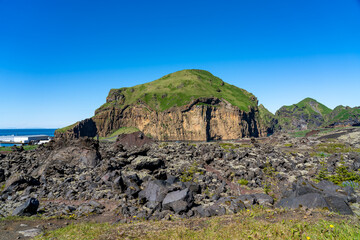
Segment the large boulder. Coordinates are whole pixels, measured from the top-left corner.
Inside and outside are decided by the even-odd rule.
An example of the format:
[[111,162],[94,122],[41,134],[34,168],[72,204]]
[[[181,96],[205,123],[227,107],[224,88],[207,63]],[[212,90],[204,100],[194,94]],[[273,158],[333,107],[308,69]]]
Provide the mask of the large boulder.
[[311,208],[321,208],[340,213],[346,215],[352,215],[353,213],[348,203],[353,198],[352,195],[353,191],[347,187],[348,188],[343,188],[332,183],[328,181],[322,181],[317,184],[309,181],[301,180],[294,183],[291,190],[287,191],[283,194],[283,198],[276,204],[277,207],[292,208],[292,209],[304,207]]
[[192,192],[187,188],[185,189],[171,192],[167,194],[162,203],[162,205],[164,210],[172,210],[177,213],[180,213],[185,212],[192,207],[194,201]]
[[279,207],[289,208],[294,209],[303,207],[312,208],[329,208],[328,204],[327,203],[322,195],[318,193],[308,193],[297,197],[293,197],[281,199],[277,204],[276,206]]
[[39,156],[39,167],[34,170],[32,174],[35,178],[39,177],[43,175],[48,176],[55,176],[58,174],[63,174],[65,169],[70,171],[77,168],[84,169],[92,169],[100,163],[101,157],[99,150],[99,143],[93,139],[87,138],[82,138],[78,139],[58,139],[54,142],[50,142],[47,147],[50,151]]
[[256,193],[258,194],[253,194],[254,198],[256,199],[256,203],[263,206],[270,206],[274,204],[274,199],[270,196],[266,194],[260,193]]
[[37,210],[39,206],[39,202],[38,200],[34,198],[30,198],[23,204],[15,209],[12,214],[14,216],[29,216],[37,214]]
[[145,156],[138,156],[137,158],[132,161],[131,165],[137,170],[147,169],[152,171],[157,169],[161,167],[164,163],[161,159],[157,158],[153,158]]
[[148,183],[144,190],[142,190],[139,194],[140,198],[145,198],[148,202],[147,201],[147,206],[151,209],[156,208],[163,201],[166,196],[168,192],[168,188],[166,186],[165,182],[161,180],[155,180],[148,182]]

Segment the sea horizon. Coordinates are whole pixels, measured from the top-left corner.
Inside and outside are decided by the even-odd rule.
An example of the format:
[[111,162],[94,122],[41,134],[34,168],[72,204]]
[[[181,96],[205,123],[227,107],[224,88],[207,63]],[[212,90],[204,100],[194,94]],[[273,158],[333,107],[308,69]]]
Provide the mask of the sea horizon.
[[0,136],[13,136],[11,135],[18,136],[39,135],[43,135],[54,136],[55,130],[59,128],[3,128],[1,129],[0,127]]

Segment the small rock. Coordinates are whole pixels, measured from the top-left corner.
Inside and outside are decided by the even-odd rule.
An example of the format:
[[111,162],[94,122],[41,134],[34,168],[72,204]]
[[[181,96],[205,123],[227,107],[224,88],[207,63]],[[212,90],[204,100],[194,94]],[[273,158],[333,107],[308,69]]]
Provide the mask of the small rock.
[[17,232],[21,234],[25,237],[31,237],[31,238],[36,236],[42,233],[43,232],[39,229],[35,228],[34,229],[30,229],[22,231]]

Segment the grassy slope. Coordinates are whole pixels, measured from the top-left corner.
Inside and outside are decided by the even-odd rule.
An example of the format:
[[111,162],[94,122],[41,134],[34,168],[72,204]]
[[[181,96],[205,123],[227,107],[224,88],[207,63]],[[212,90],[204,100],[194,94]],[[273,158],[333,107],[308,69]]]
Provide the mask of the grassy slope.
[[[124,134],[128,134],[140,131],[138,128],[134,127],[123,127],[115,131],[106,137],[100,137],[100,140],[115,141],[118,135]],[[96,137],[93,138],[96,139]]]
[[258,108],[259,110],[259,114],[260,120],[265,126],[270,127],[275,116],[274,114],[273,114],[261,104],[260,104]]
[[[22,147],[25,149],[23,150],[27,151],[32,150],[38,148],[39,145],[26,145]],[[12,147],[0,147],[0,152],[3,151],[7,151],[5,152],[9,151],[12,151]]]
[[109,97],[118,94],[123,94],[125,97],[125,102],[116,101],[104,104],[97,111],[105,109],[111,106],[120,107],[137,103],[139,100],[144,102],[155,111],[163,111],[171,108],[185,105],[189,103],[194,99],[204,97],[212,97],[223,98],[228,101],[233,105],[239,107],[241,110],[248,111],[250,106],[255,107],[257,104],[256,98],[250,93],[244,90],[229,84],[225,83],[219,78],[204,70],[184,70],[169,74],[157,80],[147,83],[128,88],[112,89],[109,94]]
[[66,131],[71,129],[75,127],[79,122],[77,122],[73,124],[65,127],[64,128],[60,128],[55,131],[55,132],[62,133],[66,132]]
[[42,236],[36,237],[37,240],[44,239],[64,239],[62,240],[77,239],[81,240],[88,239],[190,239],[202,239],[206,240],[211,239],[297,239],[360,239],[358,220],[340,216],[334,214],[330,215],[325,212],[313,212],[309,216],[305,211],[295,210],[254,208],[249,210],[244,210],[237,214],[219,217],[186,219],[174,219],[172,216],[170,221],[142,221],[134,217],[135,222],[126,224],[92,223],[86,223],[74,224],[46,233]]
[[[305,98],[305,99],[296,104],[294,104],[290,106],[284,106],[285,109],[289,111],[294,111],[295,113],[299,111],[302,111],[307,114],[319,114],[319,113],[323,116],[330,114],[332,110],[324,105],[318,102],[314,99],[310,98]],[[312,108],[314,107],[311,107],[310,102],[313,102],[317,104],[317,108],[316,106],[317,111]]]

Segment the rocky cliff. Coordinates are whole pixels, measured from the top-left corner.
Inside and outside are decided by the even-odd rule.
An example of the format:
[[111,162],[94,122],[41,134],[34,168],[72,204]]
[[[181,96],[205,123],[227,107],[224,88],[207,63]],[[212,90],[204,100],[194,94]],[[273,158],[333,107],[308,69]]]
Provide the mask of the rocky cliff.
[[260,116],[256,97],[249,92],[226,83],[204,70],[183,70],[165,76],[155,81],[129,88],[111,89],[105,104],[95,111],[95,115],[82,126],[74,125],[57,131],[56,136],[76,137],[81,136],[93,136],[94,132],[85,129],[93,129],[90,125],[95,124],[97,134],[101,137],[106,137],[118,129],[129,127],[134,127],[156,139],[163,140],[181,140],[202,141],[235,139],[245,137],[252,137],[267,136],[268,128]]
[[113,108],[99,112],[92,118],[98,128],[98,132],[100,136],[106,136],[115,130],[124,127],[130,127],[134,126],[146,134],[161,140],[188,140],[197,141],[227,139],[235,139],[243,137],[258,136],[262,136],[267,133],[260,132],[259,124],[256,120],[257,109],[253,108],[248,112],[243,111],[223,100],[215,98],[210,98],[206,99],[197,99],[185,106],[174,108],[168,111],[160,112],[152,110],[149,106],[144,103],[119,109]]

